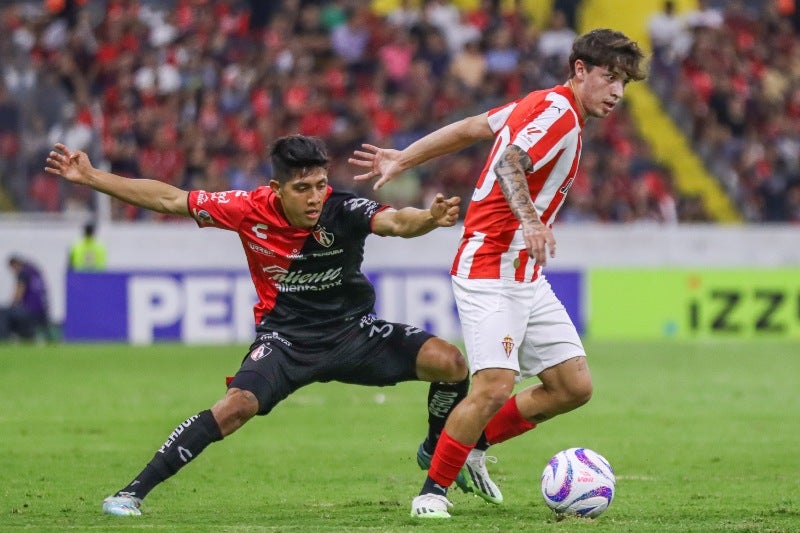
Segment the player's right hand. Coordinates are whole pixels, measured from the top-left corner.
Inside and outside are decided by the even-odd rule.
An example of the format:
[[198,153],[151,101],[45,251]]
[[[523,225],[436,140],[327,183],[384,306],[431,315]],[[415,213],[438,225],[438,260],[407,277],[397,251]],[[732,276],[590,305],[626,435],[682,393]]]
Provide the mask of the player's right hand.
[[368,172],[354,176],[354,181],[367,181],[379,177],[372,189],[377,190],[383,185],[398,175],[402,170],[400,163],[401,152],[393,149],[385,149],[369,144],[361,144],[365,151],[359,150],[354,150],[354,157],[349,158],[348,163],[365,168],[370,169]]

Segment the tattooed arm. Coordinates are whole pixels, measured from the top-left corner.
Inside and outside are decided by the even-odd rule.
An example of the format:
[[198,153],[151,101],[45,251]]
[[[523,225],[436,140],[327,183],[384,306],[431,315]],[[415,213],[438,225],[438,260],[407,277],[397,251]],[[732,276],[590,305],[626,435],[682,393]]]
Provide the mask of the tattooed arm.
[[494,168],[499,184],[513,214],[520,221],[527,251],[530,257],[534,258],[537,264],[544,266],[547,260],[547,250],[549,247],[550,257],[555,257],[556,242],[550,229],[543,224],[533,205],[525,173],[533,168],[532,160],[525,151],[514,145],[509,145],[505,150]]

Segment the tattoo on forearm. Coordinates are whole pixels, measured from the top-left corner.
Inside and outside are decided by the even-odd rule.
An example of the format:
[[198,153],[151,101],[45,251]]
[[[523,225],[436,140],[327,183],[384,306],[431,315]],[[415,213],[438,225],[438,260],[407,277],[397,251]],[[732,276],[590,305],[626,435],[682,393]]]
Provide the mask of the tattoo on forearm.
[[523,223],[535,224],[541,221],[532,204],[528,184],[524,173],[532,168],[532,161],[526,152],[514,145],[509,145],[494,168],[501,189],[514,215]]

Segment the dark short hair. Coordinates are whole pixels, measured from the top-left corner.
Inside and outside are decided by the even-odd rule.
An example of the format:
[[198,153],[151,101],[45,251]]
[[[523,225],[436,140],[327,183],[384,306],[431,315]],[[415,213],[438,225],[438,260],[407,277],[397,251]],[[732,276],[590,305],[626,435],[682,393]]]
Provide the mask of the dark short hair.
[[328,168],[329,160],[325,146],[322,140],[316,137],[297,135],[289,135],[278,139],[273,143],[270,153],[273,171],[273,178],[280,183],[284,183],[299,174],[304,175],[314,168]]
[[627,81],[639,81],[646,77],[642,64],[644,55],[637,43],[621,32],[609,29],[595,29],[578,37],[574,42],[569,60],[570,70],[570,77],[575,76],[575,61],[582,60],[590,71],[595,66],[604,67],[622,76]]

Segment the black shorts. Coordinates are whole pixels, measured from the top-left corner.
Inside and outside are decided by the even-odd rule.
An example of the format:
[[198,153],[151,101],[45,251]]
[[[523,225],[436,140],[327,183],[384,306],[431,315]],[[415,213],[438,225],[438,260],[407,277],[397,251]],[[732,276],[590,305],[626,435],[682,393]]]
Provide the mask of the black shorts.
[[372,386],[385,386],[418,379],[416,373],[416,359],[421,346],[434,335],[416,327],[384,321],[369,315],[350,322],[343,328],[321,341],[288,340],[277,332],[262,333],[254,342],[229,386],[251,391],[259,401],[259,415],[265,415],[290,394],[303,386],[316,382],[338,381],[344,383]]

